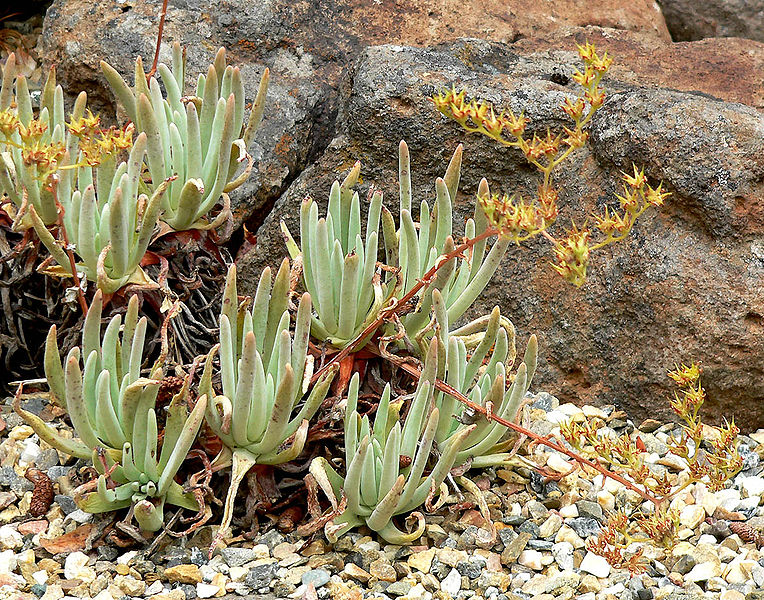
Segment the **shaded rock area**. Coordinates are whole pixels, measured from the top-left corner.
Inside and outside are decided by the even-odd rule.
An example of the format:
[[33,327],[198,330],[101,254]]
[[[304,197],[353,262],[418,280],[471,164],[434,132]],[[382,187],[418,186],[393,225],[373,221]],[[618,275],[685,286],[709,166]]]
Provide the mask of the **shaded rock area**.
[[[438,117],[427,97],[445,86],[465,87],[468,93],[527,114],[533,132],[563,126],[560,101],[578,91],[565,77],[579,66],[573,43],[591,40],[616,59],[605,84],[610,96],[592,124],[591,143],[559,172],[562,210],[559,225],[613,200],[620,172],[640,164],[651,178],[662,181],[675,196],[664,210],[644,216],[628,240],[594,255],[589,283],[579,291],[560,280],[549,267],[549,246],[539,241],[511,250],[474,312],[487,310],[497,303],[514,322],[522,338],[539,333],[542,359],[534,386],[576,403],[617,404],[634,417],[669,416],[667,398],[672,388],[665,372],[676,362],[698,360],[704,365],[709,414],[732,416],[748,430],[764,425],[759,404],[764,397],[764,289],[764,154],[763,44],[751,40],[719,38],[672,44],[661,12],[654,2],[556,2],[554,11],[537,3],[478,2],[474,3],[374,2],[221,2],[213,10],[193,0],[170,2],[164,41],[179,41],[188,47],[188,73],[198,72],[221,43],[230,49],[232,62],[241,65],[249,92],[253,94],[263,66],[271,68],[271,89],[264,123],[250,149],[257,161],[255,177],[235,196],[237,222],[257,232],[257,245],[240,259],[241,284],[250,292],[263,265],[277,263],[285,253],[278,225],[281,218],[297,233],[297,207],[307,194],[324,205],[330,185],[360,159],[363,164],[362,196],[371,184],[385,191],[389,208],[397,209],[397,145],[404,138],[411,148],[414,190],[419,200],[433,198],[435,177],[442,174],[457,143],[466,144],[461,189],[455,212],[457,230],[470,211],[480,177],[487,177],[494,191],[532,191],[538,180],[519,153],[501,148]],[[102,57],[127,74],[137,53],[151,58],[160,2],[57,0],[47,15],[42,55],[59,65],[62,80],[71,91],[85,87],[107,110],[112,104],[96,66]]]
[[[650,40],[671,40],[656,3],[652,0],[589,2],[574,0],[557,1],[552,9],[532,0],[507,3],[502,0],[482,0],[475,2],[407,0],[403,1],[333,0],[320,2],[276,0],[271,2],[223,1],[211,4],[197,0],[178,0],[169,3],[163,38],[166,43],[160,60],[170,62],[169,44],[177,40],[187,48],[188,74],[201,73],[220,44],[229,50],[232,63],[241,65],[245,87],[253,96],[264,65],[273,72],[265,121],[250,150],[257,162],[252,178],[232,196],[237,224],[250,220],[250,230],[257,227],[273,202],[301,170],[319,155],[334,135],[339,90],[359,52],[366,46],[393,42],[408,45],[429,45],[467,37],[481,37],[504,42],[591,25],[638,32]],[[153,57],[161,3],[130,0],[56,0],[47,13],[41,44],[45,60],[59,67],[59,78],[67,91],[88,90],[93,107],[113,112],[113,100],[100,73],[99,61],[105,59],[123,74],[132,73],[135,57],[144,56],[147,70]]]
[[759,0],[705,0],[701,2],[694,0],[658,0],[673,41],[689,41],[717,37],[737,37],[764,41],[764,4]]

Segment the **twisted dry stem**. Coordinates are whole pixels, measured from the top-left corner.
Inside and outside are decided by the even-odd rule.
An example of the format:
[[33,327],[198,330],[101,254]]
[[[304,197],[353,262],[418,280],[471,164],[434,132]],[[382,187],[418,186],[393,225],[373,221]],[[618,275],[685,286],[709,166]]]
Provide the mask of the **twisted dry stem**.
[[[657,508],[661,501],[618,474],[611,471],[595,461],[590,460],[554,441],[545,436],[540,435],[524,427],[503,418],[473,402],[457,390],[443,381],[436,378],[434,382],[434,387],[439,390],[452,396],[472,410],[483,415],[489,420],[493,420],[504,426],[532,439],[534,443],[541,444],[566,455],[580,464],[596,470],[604,476],[619,482],[628,489],[637,493],[645,500],[652,502]],[[421,371],[415,366],[393,355],[387,355],[386,358],[417,379],[421,375]]]

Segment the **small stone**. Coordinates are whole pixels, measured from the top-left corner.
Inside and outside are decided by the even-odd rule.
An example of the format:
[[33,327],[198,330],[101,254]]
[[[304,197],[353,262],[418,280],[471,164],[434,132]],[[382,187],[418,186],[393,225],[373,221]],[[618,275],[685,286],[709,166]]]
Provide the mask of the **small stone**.
[[42,533],[46,531],[49,524],[47,520],[43,519],[37,520],[27,521],[23,523],[19,523],[18,528],[18,532],[23,535],[34,535]]
[[575,549],[583,548],[585,544],[584,540],[571,528],[567,525],[563,525],[557,534],[554,541],[557,543],[566,542],[570,543]]
[[0,527],[0,546],[3,550],[20,548],[23,544],[23,536],[13,527],[9,525]]
[[146,583],[131,576],[118,575],[114,580],[114,584],[126,595],[131,596],[142,596],[147,588]]
[[555,561],[558,565],[560,569],[564,571],[574,569],[574,561],[573,556],[574,548],[571,543],[565,541],[554,544],[551,551]]
[[356,580],[362,583],[367,583],[371,577],[370,573],[369,573],[357,565],[353,563],[347,563],[344,568],[343,571],[347,576]]
[[745,600],[746,596],[739,591],[732,589],[728,589],[721,592],[719,596],[719,600]]
[[751,560],[742,560],[736,559],[726,567],[724,574],[724,579],[731,584],[742,584],[753,580],[752,570],[759,564],[755,561]]
[[191,564],[182,564],[165,569],[164,574],[168,581],[189,584],[195,584],[202,581],[202,576],[198,566]]
[[569,473],[573,465],[569,462],[560,456],[560,454],[556,452],[552,452],[547,459],[547,466],[553,470],[559,473]]
[[528,542],[532,537],[532,535],[528,533],[521,533],[507,545],[501,555],[501,560],[504,565],[510,565],[516,562],[521,553],[523,552]]
[[323,540],[315,540],[308,545],[301,553],[304,557],[309,557],[314,555],[325,554],[327,550],[326,545]]
[[679,520],[682,525],[694,531],[706,517],[706,510],[701,506],[696,504],[686,506],[681,510]]
[[[287,556],[294,554],[298,546],[287,542],[284,542],[274,547],[271,553],[273,557],[279,560],[283,559]],[[335,544],[335,550],[340,550],[338,549]]]
[[486,567],[486,561],[481,557],[477,556],[473,556],[467,561],[462,561],[457,564],[456,567],[460,574],[471,579],[477,579]]
[[267,546],[264,546],[266,553],[264,557],[250,548],[226,548],[221,550],[221,555],[228,566],[242,566],[259,558],[269,558],[269,554]]
[[152,596],[149,600],[187,600],[187,596],[184,590],[178,588]]
[[460,562],[468,560],[469,556],[465,550],[457,550],[450,548],[442,548],[437,553],[437,557],[440,562],[449,566],[454,567]]
[[[598,520],[588,517],[582,517],[584,516],[569,520],[567,525],[581,538],[585,539],[597,535],[601,532],[601,526]],[[581,510],[579,506],[579,511]]]
[[529,516],[534,519],[545,519],[549,513],[549,510],[541,503],[537,501],[533,500],[526,504]]
[[603,512],[602,508],[598,503],[585,500],[580,500],[574,504],[576,505],[580,518],[586,518],[595,519],[600,522],[603,518]]
[[720,564],[715,562],[703,562],[693,567],[691,571],[684,576],[684,582],[691,582],[706,581],[712,578],[721,576],[722,573]]
[[407,563],[411,568],[424,573],[429,573],[432,560],[435,555],[435,549],[433,548],[424,551],[411,554],[407,559]]
[[164,587],[161,581],[157,580],[146,588],[144,592],[145,596],[152,596],[160,593],[164,591]]
[[67,518],[71,519],[80,524],[90,523],[93,519],[93,514],[80,509],[77,509],[67,515]]
[[588,551],[580,565],[580,569],[593,575],[598,578],[605,578],[609,575],[611,568],[610,566],[604,557],[597,555]]
[[211,598],[217,595],[221,591],[219,587],[216,585],[209,584],[200,582],[196,584],[196,589],[197,597],[202,599]]
[[542,553],[535,550],[523,550],[517,560],[519,564],[538,571],[543,570],[542,557]]
[[615,499],[614,495],[610,492],[606,490],[602,490],[597,493],[597,501],[603,510],[608,512],[614,510],[615,506]]
[[454,568],[452,568],[448,575],[440,582],[440,589],[452,597],[456,597],[461,588],[461,577],[458,571]]
[[[244,579],[244,584],[253,589],[256,590],[268,587],[275,576],[278,568],[276,562],[259,564],[251,567]],[[299,582],[300,578],[295,581]],[[308,567],[304,568],[308,571]],[[296,572],[293,568],[292,572]]]
[[688,573],[696,566],[697,562],[695,558],[690,554],[686,554],[681,557],[673,566],[673,571],[674,571],[682,575],[684,575]]
[[561,517],[566,518],[575,518],[579,516],[578,507],[574,504],[570,504],[561,507],[558,512]]
[[749,497],[754,496],[761,496],[764,492],[764,478],[757,476],[752,476],[750,477],[741,477],[739,481],[741,486],[746,492]]
[[328,583],[331,575],[326,569],[313,569],[302,575],[301,581],[303,585],[313,584],[316,589]]
[[397,581],[397,575],[394,567],[388,562],[382,559],[378,559],[371,563],[369,571],[370,575],[382,581],[393,582]]
[[58,505],[65,515],[70,514],[78,509],[72,497],[65,495],[58,494],[54,496],[54,502]]
[[89,559],[87,555],[81,552],[73,552],[66,557],[64,567],[64,574],[67,579],[78,579],[86,583],[92,582],[96,577],[95,571],[87,565]]
[[413,586],[407,581],[402,580],[391,584],[385,589],[385,594],[393,596],[403,597],[408,595]]
[[555,535],[559,530],[563,523],[562,518],[558,515],[553,513],[544,521],[539,528],[539,537],[543,539],[548,539]]

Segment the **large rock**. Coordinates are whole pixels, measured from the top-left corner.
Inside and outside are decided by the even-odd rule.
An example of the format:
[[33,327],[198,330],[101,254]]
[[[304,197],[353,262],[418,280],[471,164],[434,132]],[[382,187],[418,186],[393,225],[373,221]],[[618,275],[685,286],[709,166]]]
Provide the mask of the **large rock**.
[[[483,0],[472,2],[409,0],[403,1],[336,0],[320,3],[310,0],[225,0],[212,4],[198,0],[179,0],[169,3],[163,39],[167,42],[160,57],[169,63],[169,42],[178,41],[187,47],[189,86],[222,44],[229,49],[232,62],[242,66],[246,90],[254,96],[263,66],[269,66],[272,74],[266,116],[250,150],[257,162],[252,178],[232,195],[236,224],[247,222],[251,230],[259,225],[271,205],[293,179],[324,149],[333,136],[339,87],[348,66],[365,46],[392,42],[410,45],[429,45],[467,36],[507,42],[540,34],[551,35],[589,25],[610,27],[627,32],[637,32],[654,42],[671,40],[661,14],[654,0],[610,0],[594,3],[584,0],[564,0],[551,7],[533,0],[522,0],[509,4],[504,0]],[[44,60],[59,67],[59,79],[72,95],[87,89],[94,107],[106,113],[113,111],[113,101],[97,66],[103,58],[124,74],[132,73],[134,59],[141,54],[148,67],[153,58],[161,1],[127,0],[56,0],[47,13],[41,44]]]
[[[560,223],[611,200],[620,171],[642,163],[651,177],[664,179],[676,196],[664,211],[643,217],[629,241],[596,254],[589,283],[581,291],[571,288],[550,272],[548,246],[540,241],[510,252],[474,314],[498,303],[524,336],[537,331],[542,343],[542,363],[535,386],[576,402],[617,402],[635,417],[668,415],[666,370],[676,361],[702,360],[713,415],[735,415],[748,429],[764,424],[758,402],[764,397],[761,286],[764,263],[764,210],[761,190],[763,122],[758,109],[764,108],[764,45],[732,38],[671,45],[661,12],[653,1],[594,3],[582,0],[549,3],[495,0],[452,2],[333,0],[319,4],[310,0],[222,1],[213,7],[198,0],[174,0],[169,7],[164,39],[187,45],[189,75],[203,69],[219,45],[227,45],[252,94],[264,65],[271,69],[271,88],[265,120],[250,149],[257,161],[256,174],[235,198],[236,220],[257,230],[258,245],[241,260],[242,286],[251,288],[263,265],[276,262],[285,254],[277,224],[283,217],[295,232],[297,207],[306,194],[324,203],[332,180],[343,176],[357,158],[364,162],[364,190],[371,182],[383,189],[395,209],[397,145],[404,138],[411,146],[417,198],[429,197],[457,142],[465,141],[465,166],[454,218],[461,224],[470,210],[479,179],[486,175],[494,190],[534,190],[537,176],[516,152],[498,148],[486,139],[467,135],[435,114],[426,96],[453,83],[492,101],[526,112],[537,131],[561,126],[559,103],[573,88],[556,83],[578,66],[572,44],[592,40],[617,59],[607,83],[612,95],[592,125],[592,143],[558,173],[565,208]],[[137,54],[152,58],[160,3],[129,0],[56,0],[46,16],[42,55],[59,66],[60,79],[72,93],[84,87],[103,110],[114,108],[97,66],[102,57],[127,74]]]
[[[567,285],[551,270],[548,244],[538,241],[510,251],[491,285],[477,303],[473,317],[497,304],[515,323],[524,339],[533,332],[539,333],[542,360],[534,386],[575,402],[617,403],[635,418],[670,415],[667,399],[672,387],[665,373],[676,362],[699,360],[704,366],[710,419],[732,415],[747,428],[764,425],[759,403],[764,396],[762,329],[764,325],[764,196],[760,182],[764,168],[764,116],[750,107],[712,97],[696,84],[688,94],[665,88],[684,81],[678,72],[694,66],[675,59],[673,70],[652,71],[649,62],[626,63],[606,84],[613,93],[593,122],[591,146],[578,154],[558,175],[564,206],[559,225],[613,200],[620,171],[630,171],[632,162],[642,165],[653,179],[662,179],[675,196],[664,210],[643,216],[629,240],[595,254],[589,281],[580,291]],[[512,46],[468,40],[435,50],[383,45],[363,52],[338,111],[338,135],[317,162],[304,171],[280,199],[258,233],[258,246],[239,263],[243,287],[252,291],[260,268],[284,254],[277,222],[282,219],[297,232],[296,207],[306,194],[324,204],[332,180],[343,176],[356,157],[363,162],[364,190],[370,183],[386,191],[392,209],[397,204],[396,149],[399,138],[410,142],[415,193],[419,199],[433,197],[434,177],[442,173],[457,142],[466,144],[462,183],[453,220],[462,224],[470,210],[480,177],[486,176],[495,191],[533,190],[538,179],[517,152],[498,148],[489,140],[467,134],[437,116],[426,98],[436,90],[454,84],[517,112],[524,109],[538,132],[561,125],[559,103],[575,89],[550,82],[552,73],[569,72],[576,60],[572,52],[539,50],[522,54]],[[763,46],[754,44],[761,69]],[[675,56],[694,56],[682,46]],[[747,97],[761,99],[761,87]],[[733,97],[742,91],[727,90]]]
[[764,41],[764,6],[760,0],[704,0],[700,2],[696,0],[658,0],[668,27],[674,41],[691,41],[714,37],[736,37]]

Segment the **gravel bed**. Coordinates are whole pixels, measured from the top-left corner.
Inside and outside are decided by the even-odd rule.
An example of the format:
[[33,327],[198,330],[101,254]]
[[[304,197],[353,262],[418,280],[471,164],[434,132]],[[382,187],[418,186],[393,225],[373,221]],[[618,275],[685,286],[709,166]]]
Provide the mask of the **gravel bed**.
[[[586,539],[597,535],[611,510],[636,508],[642,500],[614,481],[585,477],[579,469],[557,481],[545,479],[530,469],[505,467],[470,471],[468,475],[484,493],[498,534],[492,541],[486,523],[469,493],[454,489],[443,508],[427,516],[426,534],[415,545],[404,547],[384,544],[367,530],[352,531],[332,546],[319,534],[307,539],[266,527],[251,539],[217,551],[209,561],[206,554],[214,531],[212,526],[201,527],[191,538],[167,539],[149,556],[146,550],[125,550],[105,542],[95,547],[83,539],[80,549],[59,550],[49,541],[88,530],[101,531],[114,517],[87,514],[77,508],[71,497],[71,476],[78,466],[40,441],[6,406],[0,451],[0,598],[57,600],[69,598],[183,600],[200,598],[389,599],[411,600],[452,599],[514,600],[518,599],[647,600],[709,598],[724,600],[764,600],[764,554],[756,542],[764,542],[764,507],[760,507],[764,487],[761,460],[764,455],[764,430],[739,438],[746,467],[726,489],[712,494],[703,484],[692,485],[671,502],[680,514],[679,542],[668,551],[645,545],[649,568],[640,576],[611,568],[604,559],[586,550]],[[636,426],[615,408],[575,407],[541,392],[526,411],[534,432],[555,433],[556,424],[567,418],[599,417],[617,434]],[[680,481],[687,465],[667,450],[666,439],[678,426],[648,421],[639,426],[650,464]],[[54,482],[56,497],[49,511],[39,518],[28,517],[33,485],[22,476],[29,465],[46,472]],[[563,456],[537,446],[529,458],[555,472],[566,473],[571,466]],[[47,406],[41,399],[27,399],[26,408],[40,412]]]

